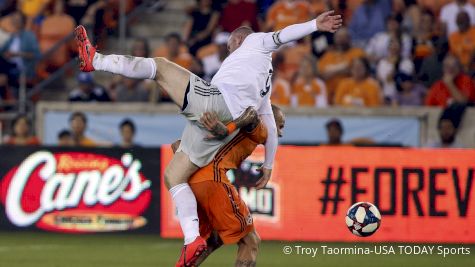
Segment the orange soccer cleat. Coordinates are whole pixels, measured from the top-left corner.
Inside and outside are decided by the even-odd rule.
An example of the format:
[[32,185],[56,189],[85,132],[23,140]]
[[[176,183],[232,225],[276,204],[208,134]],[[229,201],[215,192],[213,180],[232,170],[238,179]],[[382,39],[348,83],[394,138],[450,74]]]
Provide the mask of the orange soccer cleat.
[[176,267],[190,267],[195,266],[195,264],[198,258],[205,252],[207,248],[207,246],[206,239],[205,241],[202,237],[198,236],[193,242],[187,245],[185,245],[182,249],[180,258],[176,264]]
[[80,64],[80,70],[84,72],[91,72],[95,70],[92,63],[96,52],[96,48],[92,46],[88,38],[86,30],[83,25],[79,25],[75,30],[75,37],[78,47],[79,56]]

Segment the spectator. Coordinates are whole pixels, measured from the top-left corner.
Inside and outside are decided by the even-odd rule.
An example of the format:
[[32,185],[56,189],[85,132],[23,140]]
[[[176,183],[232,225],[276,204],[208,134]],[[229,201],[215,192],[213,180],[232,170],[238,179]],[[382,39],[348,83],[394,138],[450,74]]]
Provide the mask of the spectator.
[[300,23],[310,20],[310,7],[308,3],[304,1],[294,0],[281,0],[277,1],[269,8],[266,19],[266,27],[267,31],[277,31],[282,29],[288,26],[293,24]]
[[216,35],[214,39],[214,43],[203,47],[197,52],[197,57],[201,62],[203,66],[204,79],[210,81],[213,76],[219,69],[222,63],[229,53],[227,46],[227,42],[230,36],[230,34],[226,32],[221,32]]
[[475,52],[475,26],[470,26],[470,17],[468,13],[462,10],[457,16],[457,21],[458,31],[452,33],[449,38],[449,43],[451,52],[457,57],[467,71],[469,69],[469,65],[471,62],[472,56]]
[[[150,101],[151,103],[155,103],[159,97],[158,87],[155,81],[151,80],[133,80],[116,74],[109,85],[108,90],[109,96],[113,101],[128,102],[130,101],[135,102],[141,102]],[[130,54],[135,57],[143,57],[145,58],[150,57],[149,45],[147,39],[143,38],[136,38],[133,42]]]
[[439,140],[434,142],[429,143],[428,147],[439,148],[464,148],[464,146],[456,141],[456,137],[465,111],[466,106],[462,105],[453,105],[446,108],[442,113],[440,117],[438,122],[438,126]]
[[418,0],[393,0],[393,12],[398,16],[402,16],[401,28],[403,32],[413,33],[419,26],[420,18],[422,14],[422,6],[418,4]]
[[246,0],[229,0],[223,10],[221,15],[220,26],[224,32],[232,32],[237,28],[241,26],[246,26],[251,27],[254,31],[258,31],[259,27],[257,19],[257,7],[256,3]]
[[385,25],[385,19],[390,15],[391,9],[391,1],[387,0],[364,0],[362,4],[357,8],[352,16],[349,26],[350,32],[353,39],[354,44],[359,47],[364,47],[369,40],[376,34],[380,32],[384,31]]
[[434,43],[437,38],[434,28],[435,21],[434,16],[430,10],[424,10],[421,15],[420,20],[418,27],[414,29],[413,33],[414,43],[414,56],[416,67],[419,67],[423,60],[432,54],[434,49]]
[[187,40],[191,55],[195,55],[199,48],[210,43],[212,39],[212,35],[218,23],[219,19],[219,13],[212,8],[212,0],[198,0],[198,7],[190,13],[190,17],[185,26],[183,35],[185,40]]
[[[40,46],[41,51],[45,53],[64,38],[71,34],[75,27],[75,22],[73,18],[64,12],[64,0],[55,0],[54,7],[54,13],[46,17],[41,25],[39,34]],[[70,54],[72,50],[72,46],[70,42],[56,48],[54,54],[42,62],[46,65],[46,72],[43,77],[45,78],[50,73],[60,68],[70,60]]]
[[383,93],[385,99],[387,103],[391,103],[396,95],[396,85],[395,78],[398,73],[403,73],[407,75],[414,75],[414,64],[410,59],[403,56],[401,50],[401,41],[395,36],[390,39],[388,46],[388,55],[378,62],[376,72],[377,72],[377,76],[382,85]]
[[74,145],[79,146],[84,146],[89,147],[96,146],[96,142],[89,138],[85,136],[85,132],[87,127],[87,118],[85,114],[81,112],[74,112],[70,117],[69,121],[70,123],[71,132],[73,137],[74,143]]
[[376,63],[383,58],[388,56],[389,53],[390,41],[393,37],[401,40],[401,49],[400,53],[402,57],[407,58],[411,58],[412,46],[412,41],[411,37],[407,34],[403,33],[401,28],[400,21],[401,19],[395,16],[388,16],[386,23],[386,31],[378,33],[373,37],[370,40],[368,44],[365,49],[368,56],[372,63]]
[[443,62],[443,78],[433,84],[429,91],[425,101],[426,105],[431,106],[436,106],[445,107],[454,104],[460,104],[475,103],[475,84],[471,78],[471,77],[463,73],[461,65],[457,58],[452,55],[448,55]]
[[448,42],[446,38],[439,38],[435,43],[435,53],[428,57],[423,60],[420,68],[418,72],[418,80],[422,82],[426,88],[430,87],[443,75],[443,71],[442,64],[440,64],[446,56],[449,50],[449,46]]
[[149,102],[149,95],[150,91],[146,88],[145,83],[141,80],[126,78],[124,77],[121,82],[117,85],[116,90],[116,102]]
[[25,30],[26,17],[19,12],[15,12],[11,18],[15,31],[7,42],[3,46],[0,50],[0,54],[11,63],[14,64],[17,70],[17,78],[20,72],[24,71],[29,81],[33,80],[35,76],[35,64],[40,55],[38,42],[33,32]]
[[328,141],[327,145],[334,146],[336,146],[343,145],[342,138],[344,132],[343,127],[339,119],[332,119],[326,123],[326,126]]
[[69,130],[65,129],[61,131],[60,131],[57,138],[58,140],[58,146],[65,147],[70,147],[75,145],[74,140],[72,134]]
[[126,119],[121,122],[121,123],[119,128],[121,137],[121,140],[120,147],[125,148],[135,147],[134,140],[133,141],[136,131],[136,127],[134,123],[130,119]]
[[77,77],[78,87],[72,90],[69,96],[69,101],[74,102],[95,102],[93,101],[102,102],[106,102],[110,101],[110,97],[106,91],[103,87],[95,83],[92,74],[88,73],[80,72]]
[[441,119],[438,123],[438,130],[440,141],[431,144],[428,146],[435,148],[462,148],[463,146],[459,144],[455,141],[456,139],[456,135],[458,130],[450,119]]
[[381,104],[380,88],[378,83],[374,79],[370,77],[370,68],[369,61],[365,57],[352,60],[351,71],[352,76],[344,80],[340,83],[335,95],[335,104],[341,106],[358,106],[373,107],[380,106]]
[[324,54],[318,63],[318,69],[321,75],[326,82],[329,103],[333,103],[334,95],[339,83],[345,78],[349,77],[352,60],[364,56],[364,52],[363,49],[351,47],[351,38],[347,29],[342,28],[335,33],[335,43],[333,48],[324,53]]
[[31,125],[26,115],[18,115],[12,122],[11,126],[12,128],[12,134],[5,139],[4,143],[8,145],[16,145],[20,146],[29,145],[39,145],[40,143],[37,137],[31,134]]
[[394,100],[393,104],[399,106],[419,106],[423,105],[426,91],[426,88],[422,85],[414,81],[414,77],[410,75],[403,73],[399,73],[395,78],[397,86],[397,93]]
[[296,80],[292,87],[292,106],[300,106],[315,107],[322,108],[328,106],[326,88],[325,84],[322,80],[317,77],[316,61],[312,57],[306,56],[301,63],[299,72],[298,72]]
[[457,31],[457,16],[459,12],[463,11],[467,12],[470,18],[471,25],[475,25],[475,6],[466,0],[456,0],[443,6],[441,10],[439,19],[443,23],[447,36],[449,36],[453,33]]

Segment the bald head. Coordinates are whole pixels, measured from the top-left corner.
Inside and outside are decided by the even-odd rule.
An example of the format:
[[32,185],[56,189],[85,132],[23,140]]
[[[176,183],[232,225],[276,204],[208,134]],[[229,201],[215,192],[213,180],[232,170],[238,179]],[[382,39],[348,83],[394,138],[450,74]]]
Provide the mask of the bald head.
[[251,28],[244,26],[243,26],[236,29],[232,32],[230,37],[228,41],[228,49],[231,53],[235,51],[242,44],[246,37],[254,32]]

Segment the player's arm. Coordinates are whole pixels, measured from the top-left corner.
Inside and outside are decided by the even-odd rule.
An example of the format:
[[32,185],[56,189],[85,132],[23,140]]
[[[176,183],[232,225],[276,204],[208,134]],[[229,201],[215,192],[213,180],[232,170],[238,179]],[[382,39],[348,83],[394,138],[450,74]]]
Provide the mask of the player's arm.
[[246,128],[248,131],[253,129],[258,125],[259,119],[257,112],[254,108],[248,107],[243,113],[243,114],[233,121],[225,125],[220,121],[218,119],[216,113],[212,112],[205,112],[200,119],[200,121],[211,134],[206,139],[216,139],[221,140],[225,138],[237,129]]
[[279,31],[274,32],[270,34],[266,35],[263,41],[265,47],[271,50],[275,50],[281,45],[292,41],[296,41],[316,31],[336,32],[342,25],[342,19],[341,15],[334,15],[334,10],[328,11],[321,14],[316,18],[310,21],[304,23],[296,24],[288,26],[283,29]]

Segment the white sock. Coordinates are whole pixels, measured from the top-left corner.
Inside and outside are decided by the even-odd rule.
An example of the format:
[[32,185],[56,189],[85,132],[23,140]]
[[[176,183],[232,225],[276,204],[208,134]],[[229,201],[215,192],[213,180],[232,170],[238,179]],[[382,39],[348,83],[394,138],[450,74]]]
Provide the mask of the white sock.
[[119,74],[130,78],[139,79],[154,79],[156,74],[156,64],[153,58],[146,58],[129,56],[117,55],[103,55],[97,52],[96,51],[93,61],[93,66],[95,70],[105,71],[110,72],[115,74]]
[[171,194],[175,204],[177,208],[179,221],[184,235],[184,244],[186,245],[192,243],[199,235],[199,223],[197,211],[197,204],[196,199],[190,187],[187,183],[184,183],[176,185],[169,190]]

